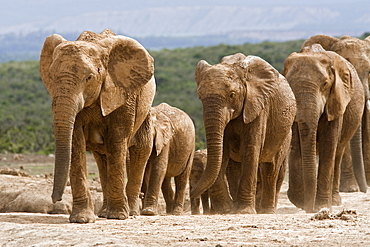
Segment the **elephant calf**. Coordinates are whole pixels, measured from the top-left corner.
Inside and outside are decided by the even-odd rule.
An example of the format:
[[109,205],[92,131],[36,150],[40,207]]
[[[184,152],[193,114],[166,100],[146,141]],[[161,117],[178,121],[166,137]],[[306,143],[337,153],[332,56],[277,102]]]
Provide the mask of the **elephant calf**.
[[[143,208],[140,214],[147,215],[154,215],[158,214],[158,201],[159,191],[161,187],[166,204],[166,212],[169,214],[179,215],[183,212],[183,208],[187,183],[188,182],[193,161],[195,146],[195,128],[191,119],[186,113],[179,109],[172,107],[165,103],[163,103],[155,107],[152,107],[150,112],[148,128],[144,132],[147,136],[145,137],[138,135],[134,138],[147,140],[151,146],[151,153],[147,163],[142,189],[144,193]],[[171,182],[173,176],[175,180],[176,192],[174,193],[172,189]]]
[[[207,149],[203,149],[201,150],[197,150],[194,155],[193,163],[189,180],[190,190],[197,184],[204,172],[206,164],[207,156]],[[203,214],[210,214],[209,193],[207,189],[203,194],[202,192],[201,198],[195,198],[191,197],[190,199],[191,203],[191,214],[196,215],[200,214],[200,199],[202,202]]]

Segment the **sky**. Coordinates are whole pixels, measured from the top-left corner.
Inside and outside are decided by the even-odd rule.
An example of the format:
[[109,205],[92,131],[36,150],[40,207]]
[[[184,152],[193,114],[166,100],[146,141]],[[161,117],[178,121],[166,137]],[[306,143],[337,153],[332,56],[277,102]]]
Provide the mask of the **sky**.
[[147,8],[181,6],[221,6],[225,5],[234,6],[272,6],[283,6],[287,5],[294,6],[346,6],[349,12],[354,8],[359,7],[368,12],[370,8],[370,0],[277,0],[230,0],[226,1],[216,0],[189,0],[185,1],[181,0],[135,0],[57,0],[0,0],[0,34],[6,32],[19,29],[23,26],[23,29],[30,23],[37,25],[42,29],[44,24],[60,19],[71,16],[77,16],[84,13],[93,12],[132,10]]

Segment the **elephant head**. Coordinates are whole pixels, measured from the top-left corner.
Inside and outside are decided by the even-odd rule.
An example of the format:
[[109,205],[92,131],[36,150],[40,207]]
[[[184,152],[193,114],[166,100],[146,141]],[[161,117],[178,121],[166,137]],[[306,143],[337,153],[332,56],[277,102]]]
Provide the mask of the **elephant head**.
[[171,109],[172,107],[165,103],[161,103],[160,105],[151,108],[151,113],[152,131],[154,146],[153,146],[157,156],[161,153],[163,149],[170,141],[173,137],[174,133],[174,127],[172,124],[171,119],[164,113],[168,113]]
[[54,124],[55,144],[56,142],[55,158],[54,185],[52,197],[54,202],[61,200],[68,176],[71,159],[72,135],[76,116],[83,108],[95,105],[100,105],[102,116],[106,116],[125,103],[129,96],[138,90],[152,78],[154,71],[153,59],[145,49],[136,41],[127,37],[115,35],[112,31],[107,29],[101,33],[85,32],[75,41],[67,41],[62,36],[55,34],[46,38],[40,57],[40,73],[43,81],[52,99],[52,107]]
[[370,84],[370,36],[369,36],[363,40],[345,35],[340,38],[340,39],[333,37],[325,35],[314,35],[308,39],[303,43],[302,48],[316,44],[320,44],[325,50],[329,51],[333,51],[337,53],[350,62],[355,68],[362,83],[364,87],[366,100],[370,99],[369,82]]
[[206,131],[207,149],[208,155],[206,169],[202,178],[195,188],[191,192],[193,198],[197,198],[214,183],[220,171],[223,153],[223,143],[224,131],[227,124],[234,119],[241,117],[245,125],[248,124],[258,117],[268,103],[268,99],[274,91],[275,86],[279,83],[281,78],[279,73],[270,64],[258,57],[254,56],[246,56],[239,53],[234,55],[224,57],[219,64],[211,65],[202,59],[198,64],[196,70],[195,77],[198,87],[198,95],[203,105],[204,122]]
[[285,61],[283,74],[288,81],[295,95],[298,109],[295,120],[298,125],[298,131],[300,138],[302,157],[303,186],[304,196],[304,209],[308,212],[312,212],[314,207],[317,183],[316,156],[316,147],[318,124],[320,119],[324,115],[329,122],[343,117],[344,112],[352,97],[355,83],[360,83],[357,73],[351,64],[335,52],[325,51],[319,44],[303,49],[301,53],[292,53]]

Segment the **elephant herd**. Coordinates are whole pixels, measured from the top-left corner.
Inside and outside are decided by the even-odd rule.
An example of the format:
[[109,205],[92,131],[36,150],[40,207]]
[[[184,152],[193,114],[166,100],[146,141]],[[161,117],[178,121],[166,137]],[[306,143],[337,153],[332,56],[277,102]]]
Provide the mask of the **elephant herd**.
[[[41,77],[52,99],[52,106],[55,141],[55,164],[52,202],[60,201],[69,178],[72,190],[73,204],[69,222],[86,223],[96,221],[87,179],[86,162],[86,151],[91,151],[98,166],[103,195],[103,205],[97,216],[112,219],[124,219],[131,215],[158,215],[158,196],[161,189],[166,203],[166,213],[178,215],[183,212],[186,188],[190,184],[191,210],[193,214],[200,214],[199,205],[202,197],[203,213],[275,213],[280,189],[288,169],[289,173],[288,197],[293,204],[309,213],[341,203],[339,191],[353,191],[358,188],[365,193],[370,180],[370,140],[369,118],[370,36],[364,40],[345,36],[339,39],[323,35],[316,35],[305,41],[300,52],[291,54],[286,60],[282,74],[260,57],[237,54],[226,56],[216,65],[210,65],[204,60],[200,60],[195,70],[198,95],[203,105],[204,126],[206,131],[207,150],[195,151],[195,130],[193,122],[186,113],[165,103],[152,107],[156,88],[154,74],[154,61],[146,49],[134,39],[114,34],[108,28],[99,34],[87,31],[82,33],[76,41],[68,41],[58,34],[46,37],[40,58],[40,71]],[[176,190],[171,189],[173,176]]]

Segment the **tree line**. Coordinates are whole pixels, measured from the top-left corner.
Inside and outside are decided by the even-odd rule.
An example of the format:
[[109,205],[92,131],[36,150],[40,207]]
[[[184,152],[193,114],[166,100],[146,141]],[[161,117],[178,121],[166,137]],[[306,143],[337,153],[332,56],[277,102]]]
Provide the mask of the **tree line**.
[[[51,99],[41,80],[38,70],[39,66],[39,61],[24,61],[20,62],[0,63],[0,86],[1,90],[0,105],[0,153],[8,152],[15,153],[41,153],[46,154],[54,152],[54,143],[51,104]],[[203,124],[203,117],[202,106],[197,94],[197,87],[194,77],[195,69],[198,62],[203,59],[212,64],[218,63],[222,57],[240,52],[246,55],[253,55],[261,57],[281,72],[286,58],[290,53],[299,51],[304,40],[283,42],[264,42],[256,44],[246,43],[242,45],[221,45],[206,47],[167,49],[156,51],[149,51],[155,60],[155,74],[157,89],[153,105],[166,102],[185,111],[193,119],[196,129],[196,148],[205,148],[205,132]]]

